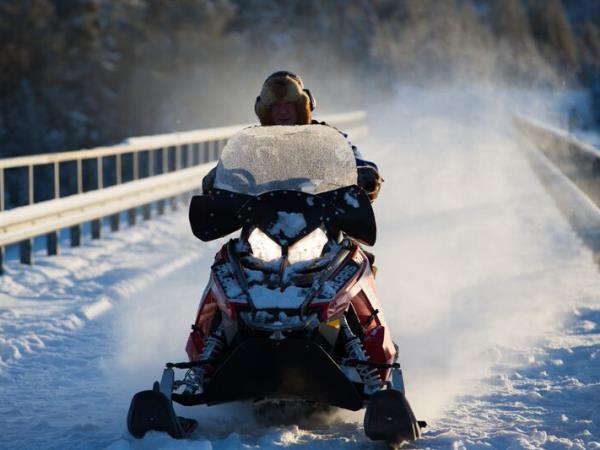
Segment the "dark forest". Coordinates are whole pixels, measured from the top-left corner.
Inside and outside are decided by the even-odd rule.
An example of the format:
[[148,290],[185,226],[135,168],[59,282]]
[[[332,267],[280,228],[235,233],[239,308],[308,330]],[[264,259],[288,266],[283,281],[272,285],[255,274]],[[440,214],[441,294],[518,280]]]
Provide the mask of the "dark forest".
[[252,103],[265,76],[275,69],[297,70],[311,87],[318,84],[319,110],[340,111],[386,95],[399,83],[417,84],[489,82],[514,86],[587,89],[596,112],[581,119],[584,128],[600,125],[600,2],[592,0],[402,0],[333,0],[325,2],[314,0],[120,0],[3,0],[0,5],[0,157],[80,148],[115,143],[127,137],[253,121]]

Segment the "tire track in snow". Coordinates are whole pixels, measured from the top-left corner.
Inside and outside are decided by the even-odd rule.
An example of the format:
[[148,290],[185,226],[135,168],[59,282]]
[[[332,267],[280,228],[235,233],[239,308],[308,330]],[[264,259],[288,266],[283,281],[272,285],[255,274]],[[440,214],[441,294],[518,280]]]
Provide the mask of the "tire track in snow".
[[172,217],[149,222],[128,231],[113,234],[101,241],[93,241],[80,248],[65,250],[62,255],[39,259],[34,266],[26,267],[14,262],[7,265],[6,274],[0,277],[0,371],[27,355],[44,348],[51,341],[63,339],[65,335],[83,327],[87,321],[95,319],[107,311],[115,304],[138,292],[151,283],[166,277],[197,259],[200,253],[189,250],[195,242],[188,236],[181,239],[180,234],[187,234],[185,223]]

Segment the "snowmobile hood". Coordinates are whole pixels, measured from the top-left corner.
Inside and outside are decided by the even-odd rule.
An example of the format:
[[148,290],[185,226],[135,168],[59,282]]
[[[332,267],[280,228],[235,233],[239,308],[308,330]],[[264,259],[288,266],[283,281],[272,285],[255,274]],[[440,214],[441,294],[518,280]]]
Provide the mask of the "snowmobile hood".
[[293,190],[281,190],[266,192],[256,197],[220,189],[213,189],[206,194],[193,197],[190,205],[189,218],[194,235],[204,241],[210,241],[227,235],[244,227],[257,226],[282,246],[289,245],[305,236],[321,225],[333,234],[341,231],[353,238],[367,245],[373,245],[376,240],[376,226],[374,214],[367,195],[359,186],[349,186],[315,195]]

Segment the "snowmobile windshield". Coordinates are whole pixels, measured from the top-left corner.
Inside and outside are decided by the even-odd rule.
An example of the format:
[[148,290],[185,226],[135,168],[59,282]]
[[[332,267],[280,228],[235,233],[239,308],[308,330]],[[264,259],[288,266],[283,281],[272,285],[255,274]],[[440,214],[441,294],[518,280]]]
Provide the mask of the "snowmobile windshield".
[[357,184],[356,162],[350,143],[336,130],[328,126],[318,125],[306,125],[304,126],[279,126],[257,127],[245,129],[230,138],[222,153],[216,170],[215,188],[255,196],[272,190],[295,190],[313,194],[317,194]]

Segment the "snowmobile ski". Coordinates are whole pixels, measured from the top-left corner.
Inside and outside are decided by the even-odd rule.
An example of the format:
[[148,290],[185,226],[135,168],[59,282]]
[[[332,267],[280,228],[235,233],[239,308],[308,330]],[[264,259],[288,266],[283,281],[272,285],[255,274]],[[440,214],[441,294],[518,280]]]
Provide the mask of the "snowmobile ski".
[[146,432],[151,430],[165,432],[175,439],[180,439],[188,437],[194,430],[198,422],[194,420],[176,416],[173,408],[172,401],[160,391],[159,383],[156,382],[153,389],[139,392],[135,394],[131,402],[127,419],[127,424],[129,432],[136,438],[142,438]]
[[388,389],[377,392],[371,396],[366,411],[364,419],[364,426],[365,434],[371,439],[377,441],[384,441],[390,444],[396,444],[405,441],[413,441],[420,437],[421,433],[421,426],[426,423],[417,421],[413,412],[405,396],[401,391],[393,389]]

